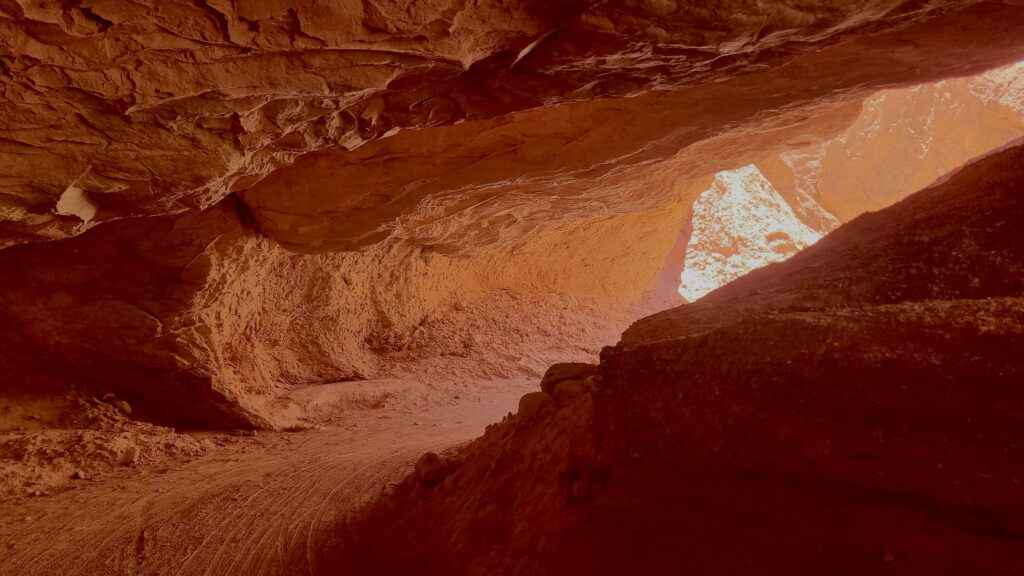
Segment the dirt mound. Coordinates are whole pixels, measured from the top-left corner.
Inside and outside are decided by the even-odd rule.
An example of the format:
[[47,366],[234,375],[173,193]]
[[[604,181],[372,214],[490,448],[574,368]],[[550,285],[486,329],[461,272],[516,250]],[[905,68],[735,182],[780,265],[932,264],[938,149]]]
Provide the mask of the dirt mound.
[[1020,486],[1024,473],[1024,389],[1024,283],[1024,148],[1014,148],[981,160],[939,184],[887,210],[858,218],[805,254],[747,276],[700,301],[637,323],[616,347],[603,351],[599,377],[577,400],[527,418],[511,416],[450,459],[448,475],[433,486],[409,480],[363,518],[339,532],[339,540],[326,552],[341,573],[446,574],[676,574],[855,574],[883,572],[942,574],[1011,574],[1023,572],[1024,502]]
[[55,427],[41,430],[20,428],[0,433],[0,501],[27,496],[43,496],[70,483],[88,481],[117,469],[164,466],[183,462],[204,454],[210,447],[209,442],[177,433],[172,429],[131,419],[128,415],[131,409],[126,401],[108,397],[105,401],[94,398],[69,400],[69,406],[59,412],[61,420]]

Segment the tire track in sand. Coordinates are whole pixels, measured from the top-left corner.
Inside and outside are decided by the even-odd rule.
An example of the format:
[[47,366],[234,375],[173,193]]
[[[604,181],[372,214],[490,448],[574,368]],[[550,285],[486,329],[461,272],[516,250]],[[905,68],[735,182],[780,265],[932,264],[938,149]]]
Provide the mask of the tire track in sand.
[[80,489],[29,501],[0,514],[7,537],[0,545],[0,576],[85,576],[317,575],[316,553],[337,521],[378,495],[384,484],[407,473],[418,456],[428,450],[439,450],[480,435],[487,424],[501,419],[519,396],[515,389],[483,401],[436,407],[419,413],[388,413],[387,420],[371,414],[359,429],[332,428],[288,434],[264,434],[244,449],[219,450],[167,473],[101,481]]

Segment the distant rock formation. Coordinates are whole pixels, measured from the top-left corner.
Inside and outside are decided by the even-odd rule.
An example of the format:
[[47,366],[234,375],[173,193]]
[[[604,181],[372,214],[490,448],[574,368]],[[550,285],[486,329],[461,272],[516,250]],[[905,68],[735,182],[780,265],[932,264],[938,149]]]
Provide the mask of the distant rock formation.
[[863,213],[885,208],[962,166],[966,162],[1024,136],[1024,63],[1016,63],[973,77],[953,79],[907,88],[882,91],[864,101],[863,111],[845,131],[824,143],[806,146],[761,159],[746,167],[717,174],[712,185],[697,198],[692,209],[691,233],[679,292],[690,302],[756,268],[788,258],[840,225]]
[[782,197],[755,165],[717,174],[710,188],[695,201],[692,208],[692,228],[679,289],[680,294],[689,301],[697,300],[709,292],[750,271],[787,258],[820,239],[824,233],[813,229],[800,220]]

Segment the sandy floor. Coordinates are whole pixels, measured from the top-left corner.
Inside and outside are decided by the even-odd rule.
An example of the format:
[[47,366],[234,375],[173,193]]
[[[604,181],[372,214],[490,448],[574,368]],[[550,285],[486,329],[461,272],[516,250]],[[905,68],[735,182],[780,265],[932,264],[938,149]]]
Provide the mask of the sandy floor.
[[[77,483],[74,488],[57,494],[4,503],[0,510],[0,575],[170,575],[318,574],[317,553],[334,523],[378,494],[409,471],[417,458],[426,451],[439,451],[480,435],[486,426],[514,409],[521,394],[537,389],[535,379],[488,383],[440,402],[428,395],[407,394],[409,390],[430,388],[410,382],[351,382],[301,393],[314,405],[321,425],[317,429],[288,433],[260,433],[254,437],[215,437],[217,447],[198,459],[162,470],[129,470]],[[356,393],[354,387],[367,387],[367,394]],[[387,390],[403,390],[406,394],[389,395]]]
[[465,309],[473,346],[446,348],[446,338],[457,342],[462,318],[446,319],[422,347],[375,350],[389,369],[375,379],[340,382],[288,389],[275,399],[299,431],[233,435],[227,431],[183,434],[145,423],[117,408],[118,400],[70,395],[53,407],[26,401],[14,404],[0,442],[0,576],[278,575],[331,573],[317,562],[327,538],[338,533],[337,523],[404,477],[424,451],[439,452],[481,436],[486,426],[515,411],[521,395],[538,390],[540,377],[551,363],[561,361],[595,361],[602,345],[613,342],[632,319],[648,314],[655,302],[614,309],[563,298],[558,303],[517,294],[488,310]]

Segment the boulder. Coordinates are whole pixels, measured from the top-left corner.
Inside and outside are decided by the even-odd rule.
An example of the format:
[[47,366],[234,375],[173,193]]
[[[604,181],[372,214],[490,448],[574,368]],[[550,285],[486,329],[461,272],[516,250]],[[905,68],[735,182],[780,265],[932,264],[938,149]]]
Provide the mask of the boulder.
[[524,395],[519,402],[519,408],[517,414],[522,421],[532,421],[541,417],[547,413],[554,405],[554,401],[549,394],[542,392],[535,392]]
[[549,395],[553,394],[558,383],[569,380],[583,380],[590,376],[595,376],[599,374],[597,365],[584,363],[559,363],[551,366],[544,375],[541,381],[541,391]]

